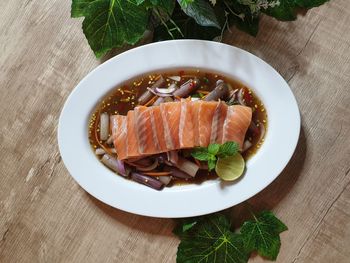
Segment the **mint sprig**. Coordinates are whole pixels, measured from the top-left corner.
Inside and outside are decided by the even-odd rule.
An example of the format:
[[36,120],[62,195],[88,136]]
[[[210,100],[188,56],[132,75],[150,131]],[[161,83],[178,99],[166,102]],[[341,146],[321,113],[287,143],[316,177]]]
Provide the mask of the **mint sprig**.
[[227,142],[221,145],[219,144],[211,144],[207,147],[198,147],[194,148],[191,154],[195,159],[202,161],[207,161],[208,165],[208,170],[211,171],[215,169],[216,163],[218,158],[224,158],[228,156],[232,156],[238,153],[239,149],[239,145],[235,142]]

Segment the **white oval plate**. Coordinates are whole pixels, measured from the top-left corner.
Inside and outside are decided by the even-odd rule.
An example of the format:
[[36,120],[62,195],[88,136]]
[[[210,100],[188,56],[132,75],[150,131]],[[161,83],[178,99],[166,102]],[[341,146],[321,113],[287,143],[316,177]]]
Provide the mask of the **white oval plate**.
[[[280,75],[269,65],[257,57],[241,49],[215,42],[194,40],[177,40],[155,43],[132,49],[113,58],[99,66],[84,78],[73,91],[70,95],[65,104],[60,117],[58,131],[58,142],[62,158],[68,170],[74,179],[90,194],[105,203],[122,210],[137,214],[156,217],[187,217],[211,213],[230,207],[246,200],[259,192],[271,183],[280,173],[287,164],[293,154],[298,140],[300,128],[300,115],[296,101],[288,85]],[[201,184],[175,186],[157,191],[123,178],[115,174],[101,164],[92,151],[88,139],[88,122],[91,114],[98,101],[112,89],[127,80],[148,72],[177,68],[200,68],[219,72],[238,80],[254,90],[266,106],[268,117],[268,131],[263,146],[247,163],[246,172],[242,179],[234,183],[224,183],[218,180],[207,181]]]

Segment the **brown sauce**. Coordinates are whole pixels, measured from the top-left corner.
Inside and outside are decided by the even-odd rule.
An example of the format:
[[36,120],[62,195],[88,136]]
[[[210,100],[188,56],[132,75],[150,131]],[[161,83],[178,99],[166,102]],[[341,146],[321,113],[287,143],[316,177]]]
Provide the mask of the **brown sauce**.
[[[250,141],[252,145],[249,149],[242,153],[245,160],[247,160],[254,155],[265,139],[260,137],[260,124],[267,130],[267,117],[266,110],[263,104],[252,90],[241,83],[226,76],[202,70],[195,70],[181,70],[163,71],[149,74],[137,77],[119,86],[115,87],[103,100],[99,102],[90,119],[89,128],[89,140],[93,149],[100,148],[101,144],[107,148],[111,147],[104,144],[99,138],[99,128],[97,124],[99,113],[106,112],[110,115],[120,114],[125,116],[128,111],[134,109],[138,104],[138,98],[145,92],[147,88],[152,86],[160,75],[164,77],[168,86],[174,81],[166,77],[180,76],[182,81],[176,82],[178,86],[195,77],[200,80],[201,86],[193,96],[203,97],[216,87],[216,82],[220,79],[227,83],[234,90],[238,90],[243,89],[243,97],[245,105],[251,107],[253,111],[252,121],[256,124],[254,128],[248,130],[246,134],[246,140]],[[201,174],[196,176],[194,180],[191,179],[191,183],[199,183],[209,179],[217,178],[215,173],[208,174],[208,171],[200,170]],[[178,180],[177,183],[188,183],[183,180]]]

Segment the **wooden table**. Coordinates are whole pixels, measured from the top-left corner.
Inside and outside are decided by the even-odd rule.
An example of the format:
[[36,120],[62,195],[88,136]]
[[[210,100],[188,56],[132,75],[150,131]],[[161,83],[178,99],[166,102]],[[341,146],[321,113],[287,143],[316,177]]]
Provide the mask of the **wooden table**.
[[[1,90],[0,111],[0,262],[175,262],[178,239],[172,235],[174,220],[143,217],[111,208],[90,196],[72,180],[61,160],[57,145],[57,123],[64,101],[75,86],[83,77],[100,63],[92,54],[81,30],[81,20],[70,19],[70,1],[34,0],[0,1],[0,84]],[[350,262],[350,44],[350,0],[332,0],[327,4],[300,16],[297,22],[285,23],[266,17],[262,20],[261,31],[256,39],[233,29],[225,35],[225,42],[245,49],[259,56],[276,68],[289,83],[298,101],[302,117],[302,128],[299,143],[292,159],[278,179],[262,192],[249,201],[258,209],[271,209],[289,226],[289,231],[282,233],[282,247],[277,262]],[[238,223],[241,217],[242,205],[231,209]],[[261,257],[254,257],[249,262],[262,262]]]

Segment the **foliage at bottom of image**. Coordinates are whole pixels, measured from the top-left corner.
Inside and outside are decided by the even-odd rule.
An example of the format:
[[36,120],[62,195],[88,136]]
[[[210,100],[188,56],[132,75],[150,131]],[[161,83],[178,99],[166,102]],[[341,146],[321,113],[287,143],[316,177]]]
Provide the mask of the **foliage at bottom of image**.
[[193,263],[200,262],[223,263],[243,263],[248,262],[251,254],[255,252],[266,259],[272,260],[276,260],[281,246],[280,233],[287,230],[287,226],[282,222],[270,211],[264,211],[256,215],[252,213],[252,219],[244,222],[239,231],[235,231],[231,226],[230,218],[222,213],[217,213],[205,216],[191,218],[181,219],[173,232],[179,237],[181,241],[178,247],[177,256],[177,263]]
[[84,17],[82,28],[90,46],[97,57],[101,57],[112,49],[126,45],[134,45],[142,39],[146,32],[153,32],[153,41],[187,38],[212,40],[216,37],[220,41],[224,31],[233,26],[254,36],[258,33],[261,13],[283,21],[291,21],[296,19],[298,12],[302,9],[308,9],[321,5],[330,0],[72,0],[71,16],[75,18]]

